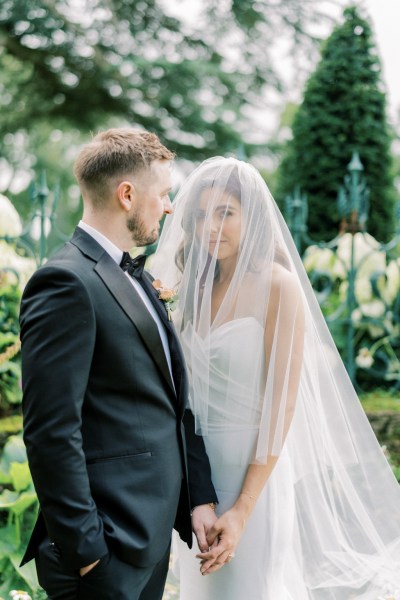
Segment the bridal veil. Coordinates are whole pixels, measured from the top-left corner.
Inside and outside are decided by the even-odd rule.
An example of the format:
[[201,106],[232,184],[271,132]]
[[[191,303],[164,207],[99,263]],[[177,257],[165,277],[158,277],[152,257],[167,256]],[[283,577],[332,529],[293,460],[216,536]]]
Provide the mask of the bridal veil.
[[[173,215],[167,216],[151,271],[165,286],[177,289],[178,299],[173,319],[184,350],[190,381],[190,404],[195,417],[197,433],[206,436],[216,430],[226,437],[219,459],[225,465],[247,462],[264,463],[269,455],[278,456],[284,447],[290,458],[295,493],[295,516],[291,551],[312,600],[348,600],[353,597],[375,600],[400,592],[400,489],[370,426],[330,334],[289,231],[263,179],[251,165],[233,158],[216,157],[205,161],[188,177],[175,198]],[[242,353],[254,355],[245,386],[241,384],[228,357],[223,365],[213,360],[212,333],[239,319],[258,324],[260,336],[243,337]],[[235,268],[218,310],[212,311],[212,289],[219,276],[219,261],[225,241],[223,224],[228,223],[232,198],[239,200],[241,216],[239,249]],[[234,441],[245,431],[252,433],[252,447],[243,452],[243,445]]]

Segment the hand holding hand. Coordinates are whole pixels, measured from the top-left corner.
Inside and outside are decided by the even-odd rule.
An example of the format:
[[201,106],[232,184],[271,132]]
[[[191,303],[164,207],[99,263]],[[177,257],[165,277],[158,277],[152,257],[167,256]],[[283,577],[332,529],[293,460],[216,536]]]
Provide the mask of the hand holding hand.
[[200,571],[204,576],[217,570],[230,561],[234,556],[236,548],[244,529],[246,520],[241,509],[234,507],[222,515],[214,524],[207,534],[207,544],[209,549],[196,555],[201,561]]

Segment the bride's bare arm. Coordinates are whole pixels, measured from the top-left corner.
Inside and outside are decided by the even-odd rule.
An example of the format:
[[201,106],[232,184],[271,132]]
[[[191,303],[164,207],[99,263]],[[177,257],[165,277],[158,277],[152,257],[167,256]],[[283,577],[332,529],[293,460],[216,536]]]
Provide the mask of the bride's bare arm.
[[[281,448],[288,433],[294,412],[302,364],[304,331],[304,313],[299,288],[296,280],[290,273],[281,267],[277,268],[271,288],[270,299],[268,306],[264,338],[265,342],[266,376],[270,382],[269,388],[272,389],[272,402],[270,410],[269,441],[268,446],[269,450],[266,462],[262,464],[249,464],[240,493],[234,505],[217,520],[207,536],[207,540],[210,546],[215,545],[209,552],[204,552],[198,555],[201,560],[201,573],[210,574],[232,559],[248,519],[260,495],[278,460],[278,456],[273,455],[274,448]],[[218,544],[214,545],[217,538]]]

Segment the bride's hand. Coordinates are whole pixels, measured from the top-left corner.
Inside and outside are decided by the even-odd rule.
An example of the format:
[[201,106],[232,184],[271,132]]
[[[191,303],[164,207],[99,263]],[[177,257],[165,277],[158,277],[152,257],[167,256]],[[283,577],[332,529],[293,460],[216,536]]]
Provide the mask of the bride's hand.
[[220,517],[214,524],[207,534],[207,543],[210,548],[207,552],[203,552],[196,555],[201,561],[200,570],[203,575],[209,574],[219,569],[225,564],[229,562],[234,556],[236,548],[244,529],[247,515],[241,508],[234,506]]

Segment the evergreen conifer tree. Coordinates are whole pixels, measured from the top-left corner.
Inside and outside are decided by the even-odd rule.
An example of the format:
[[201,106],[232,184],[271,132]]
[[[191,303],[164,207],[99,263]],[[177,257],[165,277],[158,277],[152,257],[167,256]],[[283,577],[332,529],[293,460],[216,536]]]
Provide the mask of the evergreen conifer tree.
[[296,186],[307,194],[309,203],[308,229],[314,239],[330,239],[337,234],[340,220],[336,206],[338,190],[346,173],[353,151],[358,150],[364,168],[364,172],[370,192],[370,208],[367,226],[369,232],[380,240],[387,240],[393,232],[393,217],[395,196],[391,174],[390,139],[386,118],[386,102],[380,79],[380,64],[374,44],[370,24],[359,15],[357,7],[349,7],[344,12],[344,23],[335,28],[323,47],[320,63],[306,85],[303,101],[295,115],[293,125],[293,137],[288,144],[287,151],[280,168],[277,198],[282,205],[286,195],[291,194]]

